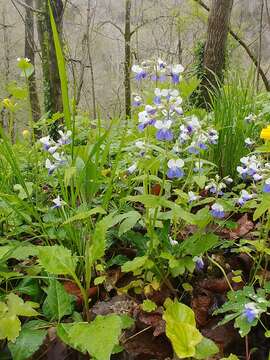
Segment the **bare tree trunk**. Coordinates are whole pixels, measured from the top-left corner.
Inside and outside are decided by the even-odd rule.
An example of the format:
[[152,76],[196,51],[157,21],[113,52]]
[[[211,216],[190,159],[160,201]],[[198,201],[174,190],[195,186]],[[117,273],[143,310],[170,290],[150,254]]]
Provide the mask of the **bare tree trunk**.
[[[34,15],[31,9],[26,8],[25,13],[25,57],[29,59],[35,68],[35,62],[34,39]],[[34,121],[38,121],[41,117],[41,113],[36,84],[35,71],[28,79],[29,83],[30,99],[32,115]],[[25,0],[25,3],[31,7],[33,7],[33,0]]]
[[124,71],[124,77],[125,99],[125,113],[126,119],[132,118],[131,117],[131,84],[130,80],[131,62],[131,26],[130,22],[131,14],[131,0],[126,0],[125,24],[124,41],[125,39],[125,50]]
[[[62,112],[63,108],[61,93],[61,85],[58,68],[57,60],[49,14],[49,7],[47,1],[41,0],[36,0],[38,9],[43,12],[43,14],[39,14],[37,23],[38,35],[41,48],[42,56],[43,81],[44,83],[44,107],[49,116],[57,112]],[[50,0],[54,18],[60,39],[62,38],[62,28],[63,8],[63,4],[62,0]]]
[[[3,6],[2,11],[2,20],[3,38],[4,61],[4,69],[5,69],[4,73],[5,81],[5,85],[7,86],[9,82],[10,66],[10,55],[9,38],[9,34],[8,27],[9,27],[6,23],[6,8],[7,7]],[[1,111],[1,124],[3,128],[7,127],[9,121],[8,117],[8,113],[4,107]]]
[[208,23],[207,38],[204,53],[204,59],[203,63],[205,71],[204,77],[202,81],[202,88],[204,100],[208,103],[209,101],[209,97],[208,88],[218,88],[219,82],[222,82],[223,78],[223,73],[225,66],[225,60],[227,36],[229,31],[229,25],[233,2],[233,0],[212,0]]

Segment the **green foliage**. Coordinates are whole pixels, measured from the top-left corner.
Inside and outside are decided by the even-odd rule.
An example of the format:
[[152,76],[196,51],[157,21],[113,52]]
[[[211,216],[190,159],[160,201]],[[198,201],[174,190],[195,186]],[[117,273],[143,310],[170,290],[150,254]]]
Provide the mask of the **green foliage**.
[[76,264],[77,260],[75,256],[72,255],[71,251],[66,248],[58,245],[52,246],[44,246],[39,248],[39,253],[38,255],[40,263],[45,269],[49,273],[57,275],[69,275],[73,276],[75,274]]
[[64,116],[66,127],[71,130],[71,115],[69,102],[68,87],[68,82],[66,70],[65,65],[65,59],[63,54],[59,36],[51,7],[50,1],[48,0],[51,26],[53,34],[54,44],[55,47],[59,73],[61,84],[61,89],[62,97],[64,112]]
[[58,325],[57,330],[58,336],[69,345],[83,352],[89,352],[87,353],[97,360],[109,360],[112,353],[113,353],[114,349],[119,343],[119,339],[123,325],[121,317],[114,315],[110,315],[106,316],[97,316],[90,324],[86,323],[79,323],[72,325],[66,325],[64,324]]
[[142,310],[146,312],[151,312],[156,310],[157,306],[154,302],[148,299],[146,300],[144,300],[142,306]]
[[[239,329],[239,333],[241,337],[245,337],[250,331],[252,327],[257,325],[260,318],[263,313],[267,312],[267,310],[270,306],[270,301],[268,300],[266,295],[270,292],[266,284],[266,290],[260,288],[255,292],[254,288],[250,286],[245,286],[243,290],[233,291],[228,292],[228,299],[226,303],[219,309],[214,312],[217,314],[226,314],[224,318],[219,324],[224,324],[234,319],[234,324],[235,328]],[[246,315],[247,307],[251,308],[254,315],[250,317]]]
[[38,315],[38,312],[33,308],[39,306],[38,304],[28,301],[24,302],[21,298],[11,292],[10,294],[6,296],[6,302],[0,302],[0,339],[6,339],[10,341],[14,342],[19,335],[21,328],[21,323],[18,316],[30,317]]
[[30,358],[40,347],[43,343],[47,335],[47,331],[44,327],[48,326],[46,322],[39,320],[32,320],[23,325],[20,333],[15,342],[8,345],[13,360],[26,360]]
[[72,314],[73,310],[73,301],[71,296],[65,291],[64,286],[60,282],[55,279],[50,279],[48,289],[46,290],[47,296],[43,304],[43,308],[42,309],[45,316],[50,320],[57,320],[58,322],[66,315]]

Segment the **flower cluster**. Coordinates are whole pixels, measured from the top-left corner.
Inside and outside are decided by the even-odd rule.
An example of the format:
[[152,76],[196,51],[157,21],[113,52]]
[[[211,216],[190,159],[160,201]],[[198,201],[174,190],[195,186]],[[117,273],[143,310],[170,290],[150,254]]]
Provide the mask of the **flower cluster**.
[[237,167],[237,171],[244,181],[245,180],[252,180],[256,182],[262,179],[262,172],[263,168],[261,160],[255,155],[250,155],[252,156],[247,156],[240,159],[241,164],[242,165]]
[[66,163],[66,161],[65,156],[63,150],[61,153],[57,151],[65,145],[70,144],[71,142],[71,137],[72,133],[70,130],[64,133],[61,129],[59,132],[58,130],[59,136],[59,138],[56,143],[50,136],[43,137],[39,140],[42,145],[43,145],[43,149],[51,154],[52,158],[52,160],[51,161],[48,157],[45,162],[45,166],[48,170],[48,174],[50,175],[60,166]]
[[163,82],[170,78],[173,84],[177,84],[180,82],[181,74],[184,70],[184,67],[180,64],[176,64],[168,65],[166,62],[159,58],[157,61],[145,61],[138,65],[137,64],[132,66],[132,71],[135,75],[135,80],[140,81],[148,78],[156,82]]

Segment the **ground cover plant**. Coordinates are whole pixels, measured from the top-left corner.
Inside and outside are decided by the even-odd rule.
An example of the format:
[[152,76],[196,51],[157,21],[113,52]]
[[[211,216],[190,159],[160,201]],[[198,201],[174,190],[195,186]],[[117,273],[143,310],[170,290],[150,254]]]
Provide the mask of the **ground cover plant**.
[[[132,65],[132,114],[130,119],[112,119],[108,122],[98,117],[89,124],[87,116],[79,110],[69,96],[65,61],[51,10],[51,21],[62,89],[63,113],[55,113],[34,122],[31,115],[29,79],[35,69],[28,58],[18,58],[17,65],[25,87],[14,86],[12,99],[4,98],[1,107],[10,114],[8,126],[0,130],[0,358],[20,360],[35,359],[93,359],[97,360],[120,359],[213,359],[234,360],[269,359],[270,309],[269,243],[270,209],[270,136],[268,94],[253,95],[248,84],[239,79],[220,84],[218,93],[212,93],[211,109],[193,106],[192,99],[201,82],[180,64],[166,62],[160,58],[152,58]],[[14,133],[14,118],[20,101],[29,104],[29,123],[22,131]]]

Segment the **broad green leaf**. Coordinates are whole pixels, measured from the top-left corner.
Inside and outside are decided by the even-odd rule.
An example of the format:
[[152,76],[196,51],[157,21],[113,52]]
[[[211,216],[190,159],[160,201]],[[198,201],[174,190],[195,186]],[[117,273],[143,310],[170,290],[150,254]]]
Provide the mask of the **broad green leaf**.
[[19,335],[21,328],[21,323],[19,319],[16,315],[12,314],[8,314],[4,316],[6,317],[1,317],[0,320],[0,340],[2,340],[6,338],[8,341],[12,341],[14,342],[15,340]]
[[39,314],[33,307],[37,307],[40,305],[29,301],[24,302],[20,297],[13,293],[11,293],[6,296],[7,302],[8,310],[11,315],[27,316],[27,317],[40,315]]
[[148,259],[148,257],[147,256],[143,256],[141,257],[137,257],[132,260],[125,263],[121,268],[123,272],[133,272],[143,267]]
[[106,211],[101,207],[97,207],[87,211],[82,211],[66,220],[62,225],[70,224],[71,223],[76,221],[80,221],[88,219],[93,215],[100,214],[106,214]]
[[91,356],[97,360],[110,360],[110,357],[116,345],[118,345],[122,327],[122,322],[120,317],[116,315],[109,315],[107,316],[98,316],[90,323],[77,323],[71,326],[64,327],[60,325],[59,330],[61,339],[65,341],[69,345],[84,352],[87,351]]
[[13,360],[26,360],[30,358],[40,347],[42,345],[47,334],[47,329],[39,329],[36,325],[43,322],[33,320],[27,323],[25,327],[24,325],[19,335],[16,339],[15,343],[9,343],[8,347],[11,353]]
[[156,310],[157,306],[154,302],[148,299],[146,299],[145,301],[144,299],[142,306],[142,310],[146,312],[151,312]]
[[253,220],[255,221],[261,217],[266,211],[270,210],[270,199],[267,195],[266,197],[264,197],[262,201],[258,206],[253,215]]
[[207,180],[207,177],[204,175],[195,175],[194,177],[193,175],[193,180],[199,187],[201,189],[205,187],[205,184]]
[[135,211],[131,211],[126,214],[128,215],[127,217],[121,224],[119,228],[119,236],[123,235],[123,234],[132,229],[139,220],[141,218],[141,214],[139,212]]
[[218,347],[212,340],[205,337],[204,336],[202,340],[196,347],[196,353],[194,357],[199,360],[203,360],[219,352],[219,348]]
[[55,279],[51,279],[47,291],[47,296],[44,302],[43,307],[43,312],[46,317],[50,320],[56,320],[59,322],[63,316],[71,314],[73,310],[72,299],[70,295],[65,291],[64,286],[60,282]]
[[23,186],[19,184],[15,184],[13,188],[14,190],[14,191],[18,192],[18,197],[22,200],[26,199],[29,195],[30,197],[33,191],[33,183],[31,182],[26,182],[25,184],[27,188],[28,192],[28,195],[27,193],[23,187]]
[[212,233],[208,233],[204,234],[197,233],[193,235],[184,240],[181,244],[180,250],[181,248],[182,253],[186,255],[199,256],[211,249],[217,244],[219,240],[218,236]]
[[39,258],[40,264],[44,267],[47,272],[57,275],[67,275],[67,274],[72,276],[75,272],[76,265],[77,261],[76,257],[72,255],[70,250],[62,246],[58,245],[52,246],[43,246],[39,248]]
[[166,335],[170,340],[172,344],[174,350],[178,357],[181,359],[189,357],[194,357],[196,350],[196,346],[201,342],[203,338],[199,331],[197,330],[195,321],[195,317],[193,311],[187,306],[181,303],[167,299],[165,303],[165,311],[163,317],[166,323]]

